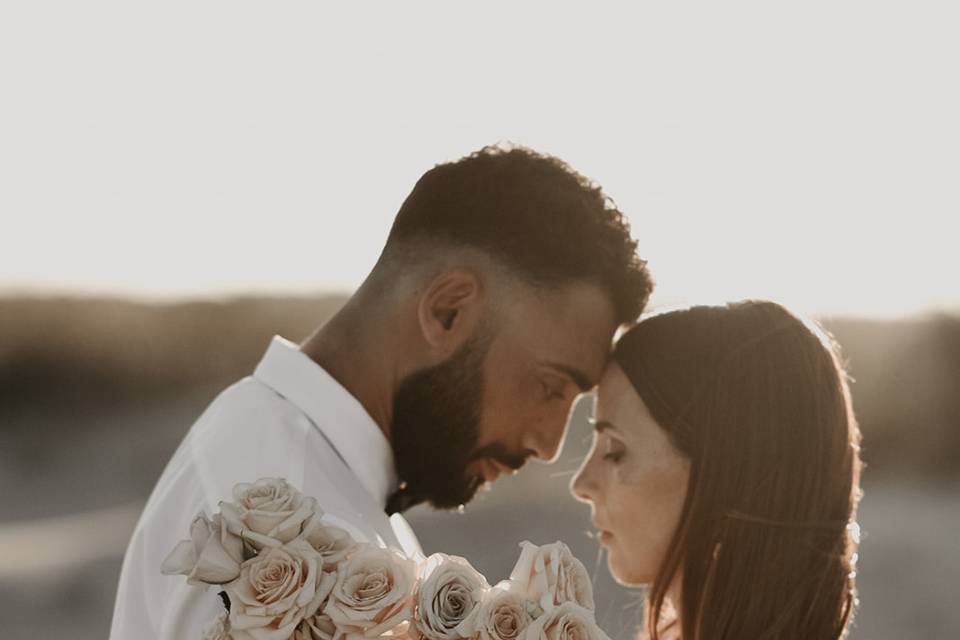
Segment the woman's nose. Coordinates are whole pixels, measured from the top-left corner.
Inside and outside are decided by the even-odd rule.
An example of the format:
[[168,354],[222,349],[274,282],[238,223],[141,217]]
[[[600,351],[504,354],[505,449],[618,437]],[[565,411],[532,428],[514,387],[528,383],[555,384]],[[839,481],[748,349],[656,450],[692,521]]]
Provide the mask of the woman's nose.
[[582,502],[592,503],[596,492],[596,486],[590,474],[590,459],[588,456],[570,482],[570,491],[573,497]]

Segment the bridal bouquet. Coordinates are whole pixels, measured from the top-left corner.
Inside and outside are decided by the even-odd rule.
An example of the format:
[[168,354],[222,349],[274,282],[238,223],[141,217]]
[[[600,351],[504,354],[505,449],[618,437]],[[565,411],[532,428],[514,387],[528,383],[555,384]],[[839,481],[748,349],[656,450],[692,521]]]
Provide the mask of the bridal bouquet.
[[304,496],[284,480],[267,478],[234,486],[232,502],[220,502],[220,512],[209,518],[199,514],[191,524],[190,539],[179,543],[160,566],[164,575],[183,574],[191,585],[218,587],[226,610],[205,629],[202,640],[365,640],[379,638],[414,640],[609,640],[595,622],[592,588],[586,569],[562,542],[541,546],[521,542],[521,554],[509,578],[491,587],[485,577],[462,558],[438,553],[427,557],[408,558],[396,550],[357,542],[344,530],[321,522],[322,514],[315,499]]

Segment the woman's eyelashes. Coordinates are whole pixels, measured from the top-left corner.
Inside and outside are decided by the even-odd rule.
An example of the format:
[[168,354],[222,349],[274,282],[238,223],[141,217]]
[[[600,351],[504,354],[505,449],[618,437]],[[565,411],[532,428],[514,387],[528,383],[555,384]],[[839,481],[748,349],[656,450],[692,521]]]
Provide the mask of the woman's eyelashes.
[[626,452],[624,445],[615,439],[607,437],[608,442],[606,450],[603,456],[604,460],[615,464],[621,461]]

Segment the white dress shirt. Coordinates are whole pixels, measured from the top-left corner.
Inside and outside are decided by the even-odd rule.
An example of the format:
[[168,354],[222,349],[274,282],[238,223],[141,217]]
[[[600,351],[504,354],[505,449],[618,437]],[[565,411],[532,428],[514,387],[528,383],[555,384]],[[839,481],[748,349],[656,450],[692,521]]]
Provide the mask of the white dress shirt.
[[266,477],[283,477],[307,496],[316,497],[326,521],[346,529],[358,540],[399,548],[410,556],[421,552],[415,537],[400,514],[388,518],[383,507],[398,484],[390,444],[380,429],[355,398],[295,344],[276,336],[253,374],[223,391],[196,421],[172,457],[149,498],[125,554],[112,621],[110,640],[178,640],[200,638],[203,627],[224,610],[215,588],[205,589],[188,585],[184,576],[163,576],[159,565],[180,539],[188,539],[190,522],[200,511],[212,516],[221,500],[231,501],[233,485]]

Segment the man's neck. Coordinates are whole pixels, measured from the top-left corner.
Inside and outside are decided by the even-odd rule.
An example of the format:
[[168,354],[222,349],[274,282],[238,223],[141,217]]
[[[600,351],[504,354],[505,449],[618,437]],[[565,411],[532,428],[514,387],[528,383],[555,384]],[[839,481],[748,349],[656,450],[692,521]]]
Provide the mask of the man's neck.
[[359,310],[348,304],[301,345],[301,351],[311,358],[358,400],[387,438],[391,440],[390,427],[392,416],[392,403],[394,370],[391,346],[376,338],[377,334],[360,315]]

